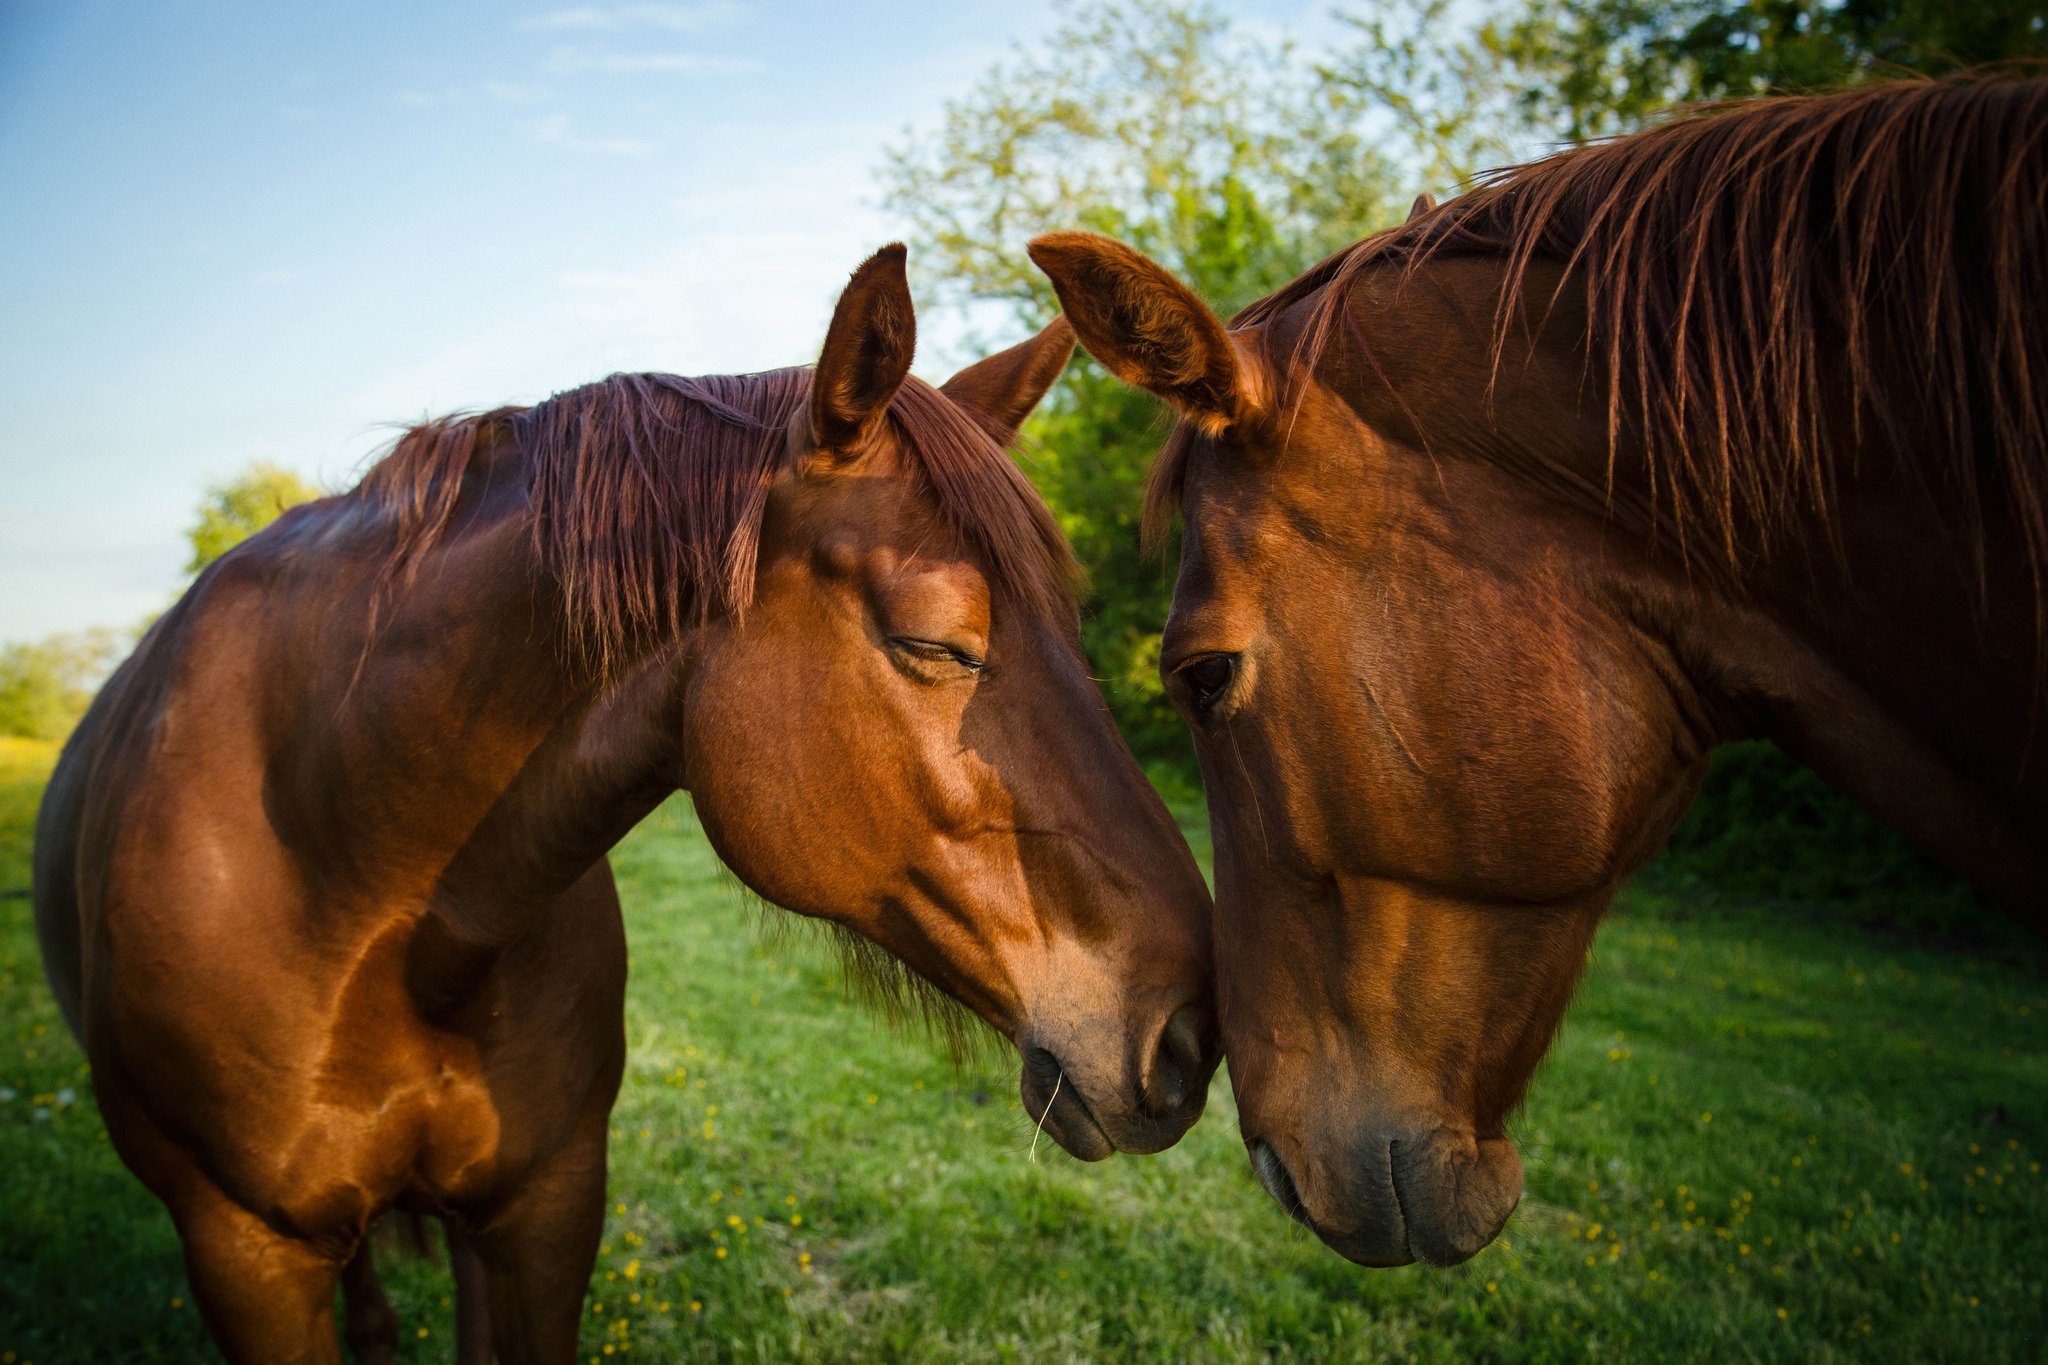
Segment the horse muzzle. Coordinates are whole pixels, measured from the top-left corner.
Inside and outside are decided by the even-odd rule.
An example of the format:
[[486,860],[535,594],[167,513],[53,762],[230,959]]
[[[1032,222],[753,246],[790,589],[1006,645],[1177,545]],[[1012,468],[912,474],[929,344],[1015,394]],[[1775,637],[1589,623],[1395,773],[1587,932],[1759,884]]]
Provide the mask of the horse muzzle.
[[1041,1036],[1022,1040],[1021,1102],[1029,1119],[1072,1155],[1083,1160],[1099,1160],[1117,1151],[1146,1155],[1171,1147],[1199,1118],[1205,1106],[1210,1080],[1220,1059],[1212,1016],[1200,1006],[1185,1006],[1173,1013],[1150,1043],[1134,1052],[1120,1048],[1110,1057],[1077,1045],[1072,1034],[1057,1041]]
[[1391,1267],[1417,1262],[1447,1268],[1469,1259],[1496,1237],[1522,1195],[1522,1168],[1511,1142],[1504,1138],[1480,1139],[1441,1128],[1398,1136],[1374,1135],[1349,1144],[1336,1161],[1299,1160],[1291,1165],[1270,1141],[1250,1138],[1246,1146],[1261,1184],[1282,1208],[1345,1258],[1369,1267]]

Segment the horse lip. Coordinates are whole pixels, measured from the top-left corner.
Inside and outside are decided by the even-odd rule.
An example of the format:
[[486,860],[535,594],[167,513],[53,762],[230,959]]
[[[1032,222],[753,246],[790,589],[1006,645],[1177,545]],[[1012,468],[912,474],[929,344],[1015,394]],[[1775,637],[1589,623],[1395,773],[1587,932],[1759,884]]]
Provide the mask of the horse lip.
[[1388,1142],[1386,1154],[1387,1179],[1397,1217],[1400,1221],[1401,1245],[1410,1263],[1417,1259],[1411,1234],[1412,1222],[1405,1203],[1397,1158],[1398,1140]]
[[1320,1226],[1308,1212],[1298,1186],[1284,1163],[1268,1142],[1261,1139],[1248,1144],[1256,1175],[1268,1193],[1292,1219],[1316,1234],[1319,1239],[1350,1261],[1369,1268],[1387,1268],[1414,1263],[1417,1258],[1410,1243],[1408,1217],[1392,1167],[1391,1145],[1389,1150],[1388,1177],[1396,1216],[1399,1220],[1400,1256],[1389,1260],[1377,1247],[1370,1252],[1365,1248],[1370,1239],[1354,1233],[1333,1232]]
[[1285,1165],[1267,1142],[1262,1139],[1248,1144],[1255,1173],[1266,1191],[1290,1218],[1313,1231],[1318,1231],[1308,1215],[1297,1185]]
[[[1119,1151],[1119,1147],[1093,1112],[1080,1086],[1073,1081],[1055,1055],[1041,1046],[1029,1045],[1022,1051],[1026,1079],[1038,1081],[1048,1098],[1032,1118],[1041,1129],[1061,1099],[1071,1099],[1072,1106],[1086,1126],[1083,1133],[1068,1135],[1080,1137],[1091,1131],[1107,1149],[1103,1157]],[[1078,1156],[1061,1136],[1058,1130],[1052,1134],[1069,1153],[1085,1160],[1102,1159]],[[1064,1128],[1072,1122],[1068,1111],[1062,1111]],[[1055,1079],[1048,1085],[1042,1079],[1048,1070]]]

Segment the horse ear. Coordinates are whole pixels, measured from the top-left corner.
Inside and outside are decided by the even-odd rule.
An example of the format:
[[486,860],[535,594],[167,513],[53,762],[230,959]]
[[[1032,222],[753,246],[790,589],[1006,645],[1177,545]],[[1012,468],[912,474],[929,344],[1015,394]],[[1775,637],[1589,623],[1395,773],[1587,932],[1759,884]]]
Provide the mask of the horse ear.
[[1076,344],[1073,329],[1063,316],[1056,318],[1034,337],[966,367],[942,385],[940,391],[958,405],[973,410],[1010,435],[1014,435],[1064,369]]
[[915,349],[915,316],[905,271],[906,247],[894,242],[878,251],[855,271],[837,304],[815,372],[811,398],[811,428],[814,441],[822,450],[848,454],[856,450],[878,422],[909,371]]
[[1439,203],[1431,193],[1424,191],[1416,197],[1407,216],[1407,221],[1412,221],[1435,209]]
[[1253,413],[1253,391],[1223,324],[1193,292],[1145,255],[1106,237],[1081,231],[1042,235],[1028,244],[1031,259],[1049,276],[1082,345],[1120,379],[1161,396],[1211,434]]

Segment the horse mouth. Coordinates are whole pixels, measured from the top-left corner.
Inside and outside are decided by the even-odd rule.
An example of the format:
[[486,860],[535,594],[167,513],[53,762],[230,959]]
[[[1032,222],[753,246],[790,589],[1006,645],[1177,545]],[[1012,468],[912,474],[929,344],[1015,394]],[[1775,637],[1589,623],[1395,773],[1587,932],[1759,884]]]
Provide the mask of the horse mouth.
[[1315,1234],[1322,1242],[1351,1262],[1370,1268],[1388,1268],[1409,1264],[1417,1259],[1410,1245],[1407,1213],[1396,1181],[1389,1175],[1393,1227],[1391,1237],[1386,1231],[1335,1232],[1318,1224],[1309,1212],[1297,1182],[1270,1143],[1262,1139],[1248,1144],[1251,1160],[1262,1187],[1290,1218]]
[[1308,1215],[1297,1185],[1285,1165],[1266,1141],[1260,1140],[1250,1143],[1250,1155],[1255,1172],[1263,1188],[1290,1218],[1312,1231],[1316,1231],[1315,1225]]
[[1048,1133],[1069,1154],[1083,1161],[1101,1160],[1119,1150],[1093,1112],[1087,1100],[1054,1054],[1034,1044],[1023,1051],[1023,1104],[1036,1129]]

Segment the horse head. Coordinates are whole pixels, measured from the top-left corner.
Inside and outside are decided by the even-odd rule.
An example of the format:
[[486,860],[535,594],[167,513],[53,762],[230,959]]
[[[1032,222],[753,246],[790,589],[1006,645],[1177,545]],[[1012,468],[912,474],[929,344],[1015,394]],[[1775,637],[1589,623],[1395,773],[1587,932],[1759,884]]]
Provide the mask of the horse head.
[[807,397],[787,414],[786,450],[765,493],[749,603],[697,632],[684,663],[683,780],[719,853],[746,884],[776,904],[833,921],[887,951],[1013,1041],[1023,1058],[1023,1103],[1049,1134],[1080,1158],[1168,1147],[1200,1115],[1215,1062],[1206,888],[1172,818],[1121,741],[1080,651],[1068,553],[1054,522],[1002,448],[1063,367],[1074,343],[1064,322],[931,388],[908,376],[915,329],[900,247],[881,252],[856,274],[837,307]]
[[[1700,779],[1707,742],[1671,699],[1618,603],[1625,556],[1598,536],[1495,467],[1425,450],[1390,402],[1383,413],[1286,364],[1301,318],[1232,332],[1157,264],[1109,240],[1074,232],[1033,244],[1084,344],[1115,373],[1173,402],[1183,419],[1155,474],[1155,510],[1182,517],[1182,557],[1159,663],[1170,694],[1193,732],[1216,837],[1218,1008],[1245,1140],[1259,1177],[1277,1201],[1346,1256],[1369,1265],[1462,1262],[1495,1236],[1522,1193],[1521,1166],[1505,1127],[1568,1004],[1599,918],[1624,876],[1666,836]],[[1448,343],[1419,328],[1402,360],[1426,368]],[[1576,434],[1585,419],[1551,405],[1541,416]]]

